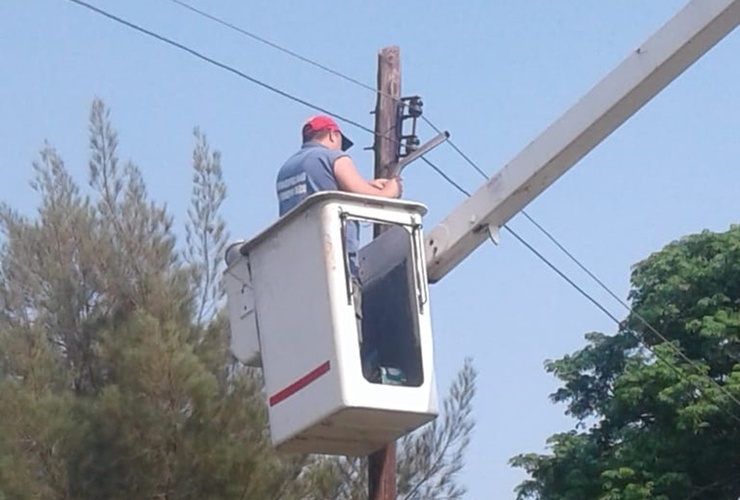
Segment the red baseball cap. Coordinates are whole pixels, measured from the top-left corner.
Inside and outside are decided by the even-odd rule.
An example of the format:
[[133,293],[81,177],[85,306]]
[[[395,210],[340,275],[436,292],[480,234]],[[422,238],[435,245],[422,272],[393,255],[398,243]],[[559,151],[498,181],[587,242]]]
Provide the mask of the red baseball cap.
[[342,142],[341,149],[346,152],[354,143],[344,135],[335,121],[330,116],[320,115],[311,118],[306,121],[303,128],[304,131],[313,131],[313,132],[326,129],[339,132],[342,138]]

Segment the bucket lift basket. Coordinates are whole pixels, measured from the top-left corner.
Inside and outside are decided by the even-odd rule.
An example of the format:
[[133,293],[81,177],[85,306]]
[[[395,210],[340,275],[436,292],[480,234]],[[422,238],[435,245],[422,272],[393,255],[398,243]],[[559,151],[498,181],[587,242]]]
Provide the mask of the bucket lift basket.
[[[280,451],[364,456],[437,417],[436,383],[434,379],[429,297],[424,255],[422,219],[427,209],[419,203],[325,190],[311,196],[250,241],[235,243],[227,250],[227,268],[224,273],[231,328],[231,347],[235,356],[247,365],[262,366],[267,400],[272,444]],[[384,233],[358,250],[359,276],[353,281],[345,236],[351,223],[386,225]]]

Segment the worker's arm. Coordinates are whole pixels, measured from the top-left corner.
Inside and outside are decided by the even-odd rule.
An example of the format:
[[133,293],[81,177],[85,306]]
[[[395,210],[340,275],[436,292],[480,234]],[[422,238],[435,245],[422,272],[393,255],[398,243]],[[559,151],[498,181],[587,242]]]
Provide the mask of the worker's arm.
[[372,195],[393,198],[401,197],[402,187],[400,179],[396,178],[385,180],[375,180],[371,182],[366,181],[359,173],[350,157],[345,156],[336,159],[334,163],[334,174],[340,189],[348,192],[367,195]]

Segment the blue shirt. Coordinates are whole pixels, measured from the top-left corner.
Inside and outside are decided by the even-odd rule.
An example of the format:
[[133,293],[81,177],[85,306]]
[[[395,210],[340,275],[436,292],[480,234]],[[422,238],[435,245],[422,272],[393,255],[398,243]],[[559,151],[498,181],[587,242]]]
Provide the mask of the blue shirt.
[[[278,173],[276,183],[277,194],[279,203],[279,212],[281,216],[296,206],[310,195],[320,191],[333,190],[339,190],[338,184],[334,175],[333,166],[336,159],[349,155],[341,150],[333,150],[317,142],[308,142],[303,145],[300,150],[290,157],[281,168]],[[358,277],[358,270],[357,253],[359,249],[359,223],[355,221],[348,221],[346,228],[346,246],[350,259],[350,269],[354,277]]]

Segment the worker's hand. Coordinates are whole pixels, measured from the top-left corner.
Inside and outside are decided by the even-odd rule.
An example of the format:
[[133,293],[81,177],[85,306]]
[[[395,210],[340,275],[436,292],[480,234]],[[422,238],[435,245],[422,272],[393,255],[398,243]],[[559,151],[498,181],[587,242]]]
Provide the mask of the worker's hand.
[[370,182],[371,185],[376,188],[380,190],[384,188],[388,181],[388,179],[383,178],[379,178],[371,181]]
[[395,178],[388,179],[383,189],[385,196],[396,198],[400,198],[403,192],[402,179],[399,177],[393,177]]

